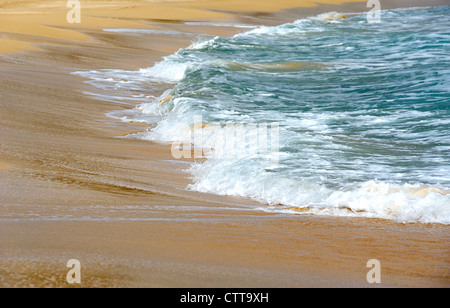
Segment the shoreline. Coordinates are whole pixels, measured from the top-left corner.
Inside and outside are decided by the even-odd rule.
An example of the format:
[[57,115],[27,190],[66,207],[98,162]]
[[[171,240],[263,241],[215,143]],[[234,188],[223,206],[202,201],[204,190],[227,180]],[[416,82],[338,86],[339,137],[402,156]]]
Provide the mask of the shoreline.
[[[289,215],[259,212],[253,209],[260,204],[250,200],[197,193],[185,189],[189,180],[178,164],[174,164],[167,146],[150,142],[114,137],[142,129],[107,117],[105,113],[131,107],[85,94],[93,89],[79,77],[68,74],[74,70],[110,68],[134,69],[146,66],[190,43],[192,38],[153,35],[155,39],[143,42],[140,38],[114,33],[106,33],[100,29],[83,28],[80,36],[91,37],[86,41],[68,41],[64,38],[38,43],[39,49],[24,51],[18,54],[0,54],[1,131],[0,174],[2,216],[0,222],[0,287],[72,287],[65,282],[67,259],[76,258],[82,262],[84,280],[80,287],[206,287],[283,287],[334,286],[371,287],[366,281],[366,260],[379,258],[383,267],[383,286],[449,286],[448,227],[439,225],[403,224],[376,219]],[[234,22],[284,23],[291,21],[294,11],[259,14],[238,12],[229,19]],[[203,32],[230,35],[243,29],[221,27],[199,27]],[[182,28],[183,23],[166,21],[161,23],[167,30]],[[162,85],[152,95],[164,91],[167,85]]]

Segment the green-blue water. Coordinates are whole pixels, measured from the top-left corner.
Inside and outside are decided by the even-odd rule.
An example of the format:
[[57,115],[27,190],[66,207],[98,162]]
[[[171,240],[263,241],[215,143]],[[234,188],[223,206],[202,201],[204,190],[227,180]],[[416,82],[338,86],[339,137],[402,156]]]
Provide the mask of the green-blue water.
[[[168,57],[153,67],[135,72],[114,71],[94,72],[95,78],[108,77],[115,85],[119,81],[136,91],[147,91],[145,84],[159,79],[177,84],[170,92],[172,99],[162,105],[157,100],[138,105],[134,117],[152,122],[158,115],[156,127],[147,133],[136,135],[137,138],[165,141],[191,141],[191,132],[185,127],[192,127],[199,116],[210,126],[202,137],[212,148],[223,146],[226,124],[253,124],[240,132],[245,136],[252,136],[252,129],[259,124],[279,124],[279,149],[257,153],[241,151],[234,158],[211,154],[206,162],[192,167],[194,183],[188,188],[200,191],[248,197],[261,201],[261,210],[291,213],[316,214],[377,217],[409,222],[429,222],[450,224],[450,7],[433,8],[382,11],[380,24],[368,24],[365,14],[329,21],[326,14],[275,27],[259,27],[232,37],[220,37],[200,41]],[[240,137],[240,146],[248,146],[252,139]],[[268,168],[266,162],[275,156],[278,162]]]

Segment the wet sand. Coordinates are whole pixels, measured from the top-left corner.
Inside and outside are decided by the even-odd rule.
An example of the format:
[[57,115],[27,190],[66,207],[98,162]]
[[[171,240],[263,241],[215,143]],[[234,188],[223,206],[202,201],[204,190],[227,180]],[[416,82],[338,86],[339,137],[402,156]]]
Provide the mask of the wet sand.
[[[402,224],[385,220],[273,214],[257,210],[261,205],[250,200],[196,193],[185,189],[190,180],[182,162],[174,162],[168,146],[118,137],[144,129],[136,124],[126,124],[105,116],[110,111],[133,108],[130,104],[98,99],[86,93],[96,91],[81,78],[70,73],[77,70],[115,68],[135,70],[146,67],[192,42],[192,37],[149,35],[146,41],[137,36],[105,32],[101,28],[155,28],[185,31],[183,20],[232,22],[273,25],[332,10],[346,12],[367,11],[364,1],[335,6],[331,4],[317,7],[292,8],[297,5],[285,0],[253,10],[255,1],[245,2],[253,6],[243,7],[236,1],[212,1],[155,3],[116,1],[107,7],[95,1],[89,2],[80,25],[67,25],[65,5],[30,2],[6,1],[0,4],[0,35],[0,99],[0,287],[74,287],[66,282],[68,259],[79,259],[82,267],[82,282],[79,287],[437,287],[450,287],[450,254],[448,226],[436,224]],[[379,259],[382,269],[381,285],[370,285],[366,280],[368,259]],[[244,29],[198,26],[194,31],[215,35],[231,35]],[[151,95],[159,95],[169,86],[161,84]],[[19,23],[16,28],[6,21]]]

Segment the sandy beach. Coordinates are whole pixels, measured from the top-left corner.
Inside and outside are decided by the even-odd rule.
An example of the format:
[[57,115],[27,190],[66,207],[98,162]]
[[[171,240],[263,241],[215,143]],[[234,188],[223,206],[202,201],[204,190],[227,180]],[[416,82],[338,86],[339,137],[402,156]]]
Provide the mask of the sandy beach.
[[[269,213],[258,210],[261,205],[249,199],[203,194],[185,189],[191,180],[183,162],[174,161],[169,146],[151,142],[119,137],[148,128],[138,123],[124,123],[107,116],[107,112],[130,109],[132,105],[89,95],[94,91],[84,78],[71,74],[75,71],[101,69],[136,69],[148,67],[196,40],[191,36],[147,34],[146,39],[124,33],[104,32],[105,28],[155,29],[186,31],[186,21],[202,21],[206,24],[189,28],[199,34],[229,36],[246,29],[230,27],[209,27],[206,22],[239,23],[259,25],[278,25],[323,12],[336,11],[346,13],[367,11],[366,1],[264,1],[258,0],[230,1],[83,1],[81,24],[68,24],[66,18],[67,12],[66,1],[37,1],[1,0],[0,8],[0,287],[377,287],[450,287],[450,235],[448,226],[440,224],[400,223],[386,220]],[[79,259],[82,267],[82,283],[73,285],[66,282],[68,259]],[[382,267],[382,284],[368,284],[366,262],[371,259],[379,260]],[[382,1],[383,8],[420,6],[420,1]],[[170,86],[162,84],[149,94],[157,97]],[[444,5],[446,1],[430,1],[427,5]]]

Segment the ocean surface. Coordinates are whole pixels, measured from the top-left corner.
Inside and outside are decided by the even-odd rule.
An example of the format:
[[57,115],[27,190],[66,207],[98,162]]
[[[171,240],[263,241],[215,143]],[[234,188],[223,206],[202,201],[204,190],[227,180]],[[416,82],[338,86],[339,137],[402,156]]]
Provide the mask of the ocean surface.
[[[382,10],[380,23],[368,23],[365,13],[344,16],[336,13],[327,13],[274,27],[237,25],[243,32],[231,37],[206,37],[179,51],[151,67],[136,71],[102,70],[75,73],[90,79],[90,83],[133,105],[128,111],[109,114],[124,121],[139,121],[153,124],[153,129],[127,137],[163,142],[174,145],[177,155],[183,149],[196,150],[208,159],[188,167],[194,181],[187,189],[218,194],[246,197],[259,201],[261,210],[297,215],[327,215],[378,218],[407,222],[450,224],[450,7]],[[160,97],[151,97],[156,84],[168,84],[169,89]],[[142,35],[144,30],[104,30]]]

